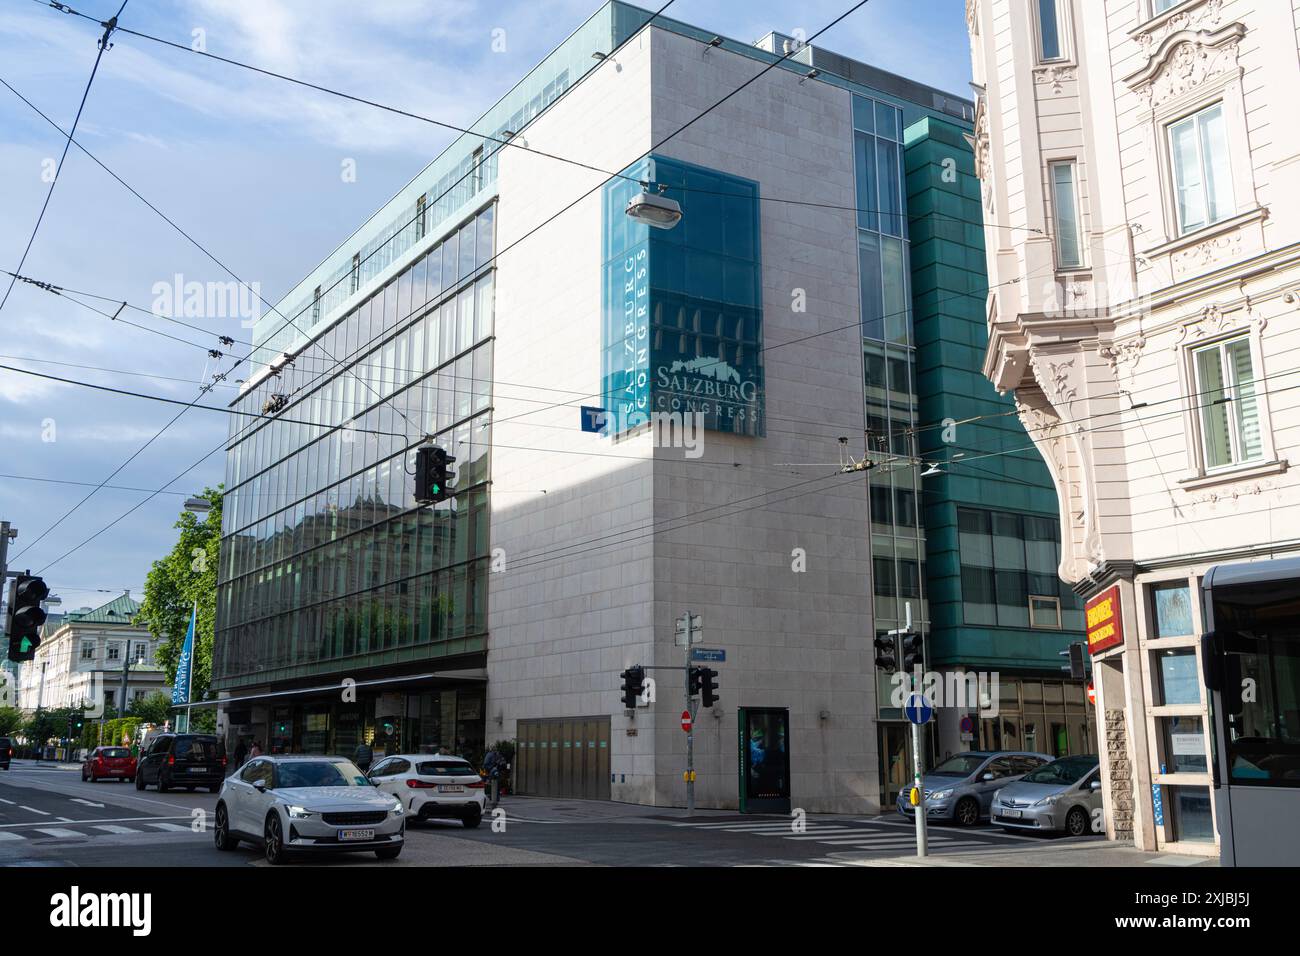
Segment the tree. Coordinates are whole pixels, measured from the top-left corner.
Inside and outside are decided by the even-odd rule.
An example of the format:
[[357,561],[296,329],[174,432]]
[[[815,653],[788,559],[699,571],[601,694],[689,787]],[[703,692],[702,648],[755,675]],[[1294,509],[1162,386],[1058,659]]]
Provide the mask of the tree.
[[9,707],[0,707],[0,736],[9,736],[18,732],[24,724],[25,719],[20,709]]
[[132,702],[127,709],[127,715],[140,718],[144,723],[162,724],[168,719],[172,706],[170,697],[161,691],[157,691]]
[[179,540],[170,553],[154,563],[145,581],[143,602],[135,620],[146,627],[153,636],[164,641],[158,648],[157,659],[165,671],[168,682],[174,685],[177,667],[193,607],[197,601],[196,643],[192,661],[192,700],[204,700],[210,683],[222,517],[222,485],[206,489],[198,496],[210,502],[211,510],[201,517],[191,512],[182,512],[174,527],[180,530]]

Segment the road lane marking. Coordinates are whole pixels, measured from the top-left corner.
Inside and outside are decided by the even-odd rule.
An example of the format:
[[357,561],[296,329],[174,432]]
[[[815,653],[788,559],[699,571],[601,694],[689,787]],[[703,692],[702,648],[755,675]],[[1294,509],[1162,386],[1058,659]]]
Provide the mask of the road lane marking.
[[5,831],[0,831],[0,842],[19,840],[19,841],[25,839],[21,835]]
[[52,815],[48,812],[34,808],[24,805],[20,805],[19,804],[20,808],[43,816],[49,816]]
[[148,823],[146,825],[162,831],[179,832],[189,832],[190,828],[172,823]]
[[84,838],[86,835],[77,831],[71,830],[66,828],[52,827],[47,828],[37,828],[37,832],[44,833],[56,838],[80,837]]
[[0,798],[0,802],[9,805],[16,805],[16,801],[7,800],[7,799]]
[[[123,823],[167,820],[191,820],[191,816],[160,817],[151,816],[147,817],[138,817],[74,820],[66,821],[75,824]],[[38,823],[24,823],[20,824],[0,824],[0,830],[38,827],[44,824]]]
[[133,828],[116,825],[94,825],[94,829],[113,834],[128,834],[142,832]]
[[91,801],[81,798],[73,797],[75,798],[70,798],[70,802],[75,802],[96,808],[104,808],[106,804]]

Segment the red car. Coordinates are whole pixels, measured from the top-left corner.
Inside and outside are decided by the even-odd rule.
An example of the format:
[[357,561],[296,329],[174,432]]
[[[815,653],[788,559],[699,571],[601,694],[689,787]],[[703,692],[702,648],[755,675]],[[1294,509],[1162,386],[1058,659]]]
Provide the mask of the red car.
[[132,756],[129,748],[118,746],[101,746],[94,749],[86,758],[82,765],[81,776],[83,781],[97,782],[102,779],[133,780],[136,772],[136,758]]

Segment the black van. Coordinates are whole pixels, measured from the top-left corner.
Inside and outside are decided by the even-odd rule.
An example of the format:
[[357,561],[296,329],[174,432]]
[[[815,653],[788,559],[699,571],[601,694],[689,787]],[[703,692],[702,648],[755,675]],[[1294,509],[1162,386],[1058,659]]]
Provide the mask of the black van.
[[222,742],[216,735],[164,733],[153,739],[147,752],[140,755],[135,778],[136,790],[142,790],[154,783],[160,793],[175,789],[191,791],[201,786],[214,793],[218,792],[224,780],[227,761]]

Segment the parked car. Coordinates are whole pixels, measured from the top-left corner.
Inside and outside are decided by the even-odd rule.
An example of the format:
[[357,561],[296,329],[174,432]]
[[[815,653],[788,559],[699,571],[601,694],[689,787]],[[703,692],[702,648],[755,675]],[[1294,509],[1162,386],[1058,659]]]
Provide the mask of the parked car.
[[276,755],[253,758],[223,783],[215,813],[214,844],[219,851],[234,850],[242,840],[262,846],[268,864],[283,865],[299,852],[373,851],[381,859],[395,859],[400,853],[404,842],[405,808],[392,794],[379,791],[359,768],[347,758],[334,756]]
[[147,751],[141,751],[134,777],[136,790],[143,790],[153,783],[161,794],[173,788],[192,791],[201,785],[216,794],[224,780],[227,761],[222,744],[216,735],[163,733],[154,737]]
[[13,754],[12,740],[6,736],[0,736],[0,767],[6,770],[10,770],[10,764]]
[[89,752],[82,763],[81,774],[82,780],[94,783],[102,779],[113,779],[127,781],[135,779],[137,761],[128,748],[119,746],[98,746]]
[[[927,819],[951,820],[962,826],[974,826],[989,815],[994,792],[1035,769],[1051,762],[1053,758],[1045,754],[1019,751],[970,751],[951,755],[923,777],[923,802]],[[904,788],[898,796],[897,809],[900,814],[911,817],[915,809],[910,805],[909,788]]]
[[435,818],[460,819],[465,828],[474,828],[479,825],[485,806],[485,784],[481,776],[468,761],[455,755],[390,755],[370,769],[368,776],[377,788],[396,797],[403,805],[408,817],[422,821]]
[[1099,759],[1095,754],[1064,757],[1037,769],[995,792],[991,809],[992,822],[1008,830],[1021,829],[1064,832],[1072,836],[1081,836],[1093,831],[1094,811],[1101,807]]

